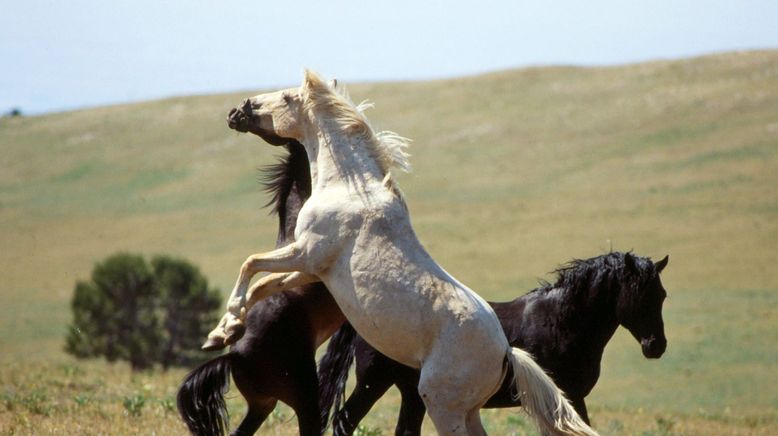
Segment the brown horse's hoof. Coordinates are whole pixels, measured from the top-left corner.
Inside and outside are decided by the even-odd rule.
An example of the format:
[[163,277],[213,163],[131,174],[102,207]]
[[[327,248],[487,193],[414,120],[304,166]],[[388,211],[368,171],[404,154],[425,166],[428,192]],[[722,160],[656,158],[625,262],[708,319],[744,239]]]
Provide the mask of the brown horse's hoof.
[[224,339],[215,337],[209,337],[202,346],[201,349],[204,351],[218,351],[226,348],[228,344],[226,344]]

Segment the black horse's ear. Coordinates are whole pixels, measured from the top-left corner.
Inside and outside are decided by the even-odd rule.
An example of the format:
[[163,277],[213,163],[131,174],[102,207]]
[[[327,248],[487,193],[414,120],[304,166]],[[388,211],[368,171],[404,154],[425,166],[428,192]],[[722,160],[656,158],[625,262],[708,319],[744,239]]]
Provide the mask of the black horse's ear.
[[638,269],[636,263],[636,261],[634,257],[631,253],[627,252],[624,256],[624,260],[625,266],[627,271],[631,273],[637,273]]
[[667,266],[669,259],[669,255],[666,255],[663,259],[655,263],[654,265],[657,273],[661,273],[663,269]]

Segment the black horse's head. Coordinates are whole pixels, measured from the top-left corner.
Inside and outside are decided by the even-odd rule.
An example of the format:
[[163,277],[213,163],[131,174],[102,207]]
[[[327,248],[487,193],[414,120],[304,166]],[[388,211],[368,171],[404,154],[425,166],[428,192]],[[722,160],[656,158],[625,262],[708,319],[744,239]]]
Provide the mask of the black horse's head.
[[644,356],[648,358],[660,358],[666,349],[667,343],[662,315],[662,306],[667,294],[660,279],[660,274],[668,262],[668,256],[653,264],[650,259],[635,256],[625,252],[622,284],[617,300],[616,315],[619,323],[629,331],[641,345]]

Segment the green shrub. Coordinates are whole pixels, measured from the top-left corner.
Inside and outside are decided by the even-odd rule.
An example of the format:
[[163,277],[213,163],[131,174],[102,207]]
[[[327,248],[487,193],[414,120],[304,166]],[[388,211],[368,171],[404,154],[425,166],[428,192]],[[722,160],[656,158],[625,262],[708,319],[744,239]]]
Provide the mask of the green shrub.
[[131,416],[140,416],[143,408],[146,402],[145,396],[139,394],[127,397],[124,397],[123,402],[124,407],[127,413]]
[[204,355],[200,350],[200,345],[217,320],[221,300],[219,291],[208,287],[208,283],[197,267],[186,261],[165,256],[156,256],[149,265],[141,255],[118,253],[95,265],[90,281],[79,281],[76,285],[72,301],[73,322],[68,329],[65,351],[79,358],[104,357],[109,361],[123,360],[129,361],[133,370],[147,369],[158,363],[167,368],[172,365],[187,366],[203,359]]

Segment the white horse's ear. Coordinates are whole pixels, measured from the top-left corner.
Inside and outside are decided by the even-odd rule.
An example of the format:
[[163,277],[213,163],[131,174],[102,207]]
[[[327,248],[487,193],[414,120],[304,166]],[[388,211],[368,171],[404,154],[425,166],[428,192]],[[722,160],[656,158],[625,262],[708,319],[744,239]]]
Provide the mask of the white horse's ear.
[[310,70],[306,68],[305,67],[302,83],[302,88],[305,89],[309,88],[311,84],[312,78],[312,77],[316,75]]
[[335,89],[336,89],[337,85],[337,79],[334,79],[334,78],[330,80],[329,83],[330,88]]
[[319,90],[323,89],[328,86],[326,82],[312,70],[305,69],[304,73],[304,77],[302,86],[303,90],[313,91],[318,89]]

